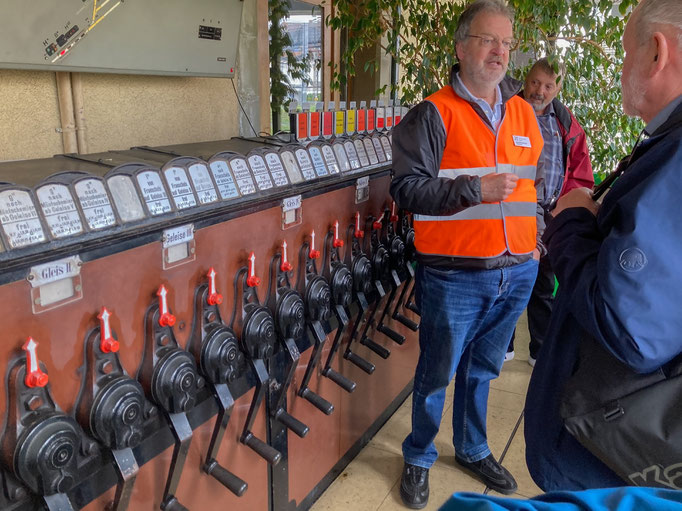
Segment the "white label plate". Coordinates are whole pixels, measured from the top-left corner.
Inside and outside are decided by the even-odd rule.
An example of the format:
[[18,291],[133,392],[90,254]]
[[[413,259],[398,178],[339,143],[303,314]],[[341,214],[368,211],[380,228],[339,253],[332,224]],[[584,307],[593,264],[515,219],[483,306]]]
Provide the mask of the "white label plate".
[[242,195],[248,195],[256,192],[256,187],[254,183],[253,178],[247,164],[246,160],[242,158],[233,158],[229,162],[236,180],[239,190]]
[[190,165],[188,170],[198,198],[201,204],[206,204],[214,202],[218,200],[217,194],[206,165],[202,162],[197,162],[197,163]]
[[352,170],[359,169],[361,165],[354,143],[349,140],[344,143],[344,147],[348,157]]
[[273,187],[273,183],[263,157],[259,155],[251,155],[248,159],[248,161],[259,189],[262,191],[270,189]]
[[1,223],[9,242],[9,248],[18,248],[46,241],[46,238],[39,220],[38,213],[28,192],[20,190],[5,190],[0,193],[0,223]]
[[370,138],[363,138],[363,143],[371,165],[377,165],[379,162],[374,146]]
[[335,156],[334,151],[330,144],[325,144],[321,146],[321,151],[325,161],[326,165],[329,170],[330,174],[337,174],[340,172],[339,165]]
[[343,143],[335,143],[332,147],[340,167],[341,172],[346,172],[351,170],[351,165],[345,149]]
[[78,255],[43,264],[31,267],[28,278],[31,287],[36,288],[55,281],[79,275],[82,263],[80,257]]
[[47,184],[36,189],[36,195],[40,204],[44,217],[53,237],[58,238],[79,234],[83,232],[83,226],[75,203],[69,189],[66,185],[58,184]]
[[188,243],[194,239],[194,228],[193,224],[186,225],[164,230],[162,237],[163,248],[165,249],[183,243]]
[[175,166],[164,170],[165,178],[177,209],[180,210],[195,206],[197,203],[188,178],[184,168]]
[[308,149],[315,171],[318,177],[328,176],[329,174],[326,167],[320,148],[316,146],[310,146]]
[[223,200],[227,199],[236,198],[240,195],[231,172],[226,162],[222,160],[217,160],[210,163],[210,168],[212,172],[220,194]]
[[301,148],[295,150],[296,157],[304,177],[308,181],[315,179],[316,175],[313,167],[312,162],[308,153],[305,149]]
[[372,142],[379,161],[381,163],[385,163],[387,160],[385,152],[381,142],[377,137],[369,137]]
[[144,218],[144,211],[134,185],[130,177],[126,175],[114,175],[107,179],[108,187],[117,210],[122,221],[127,222],[135,221]]
[[369,159],[365,150],[363,142],[356,138],[353,142],[355,148],[358,155],[361,167],[369,167],[370,163]]
[[276,186],[279,187],[287,186],[289,182],[287,175],[280,158],[278,154],[274,152],[269,152],[265,154],[265,160],[271,175],[273,179]]
[[283,151],[279,154],[285,167],[290,180],[294,185],[303,181],[303,177],[295,157],[291,151]]
[[155,171],[149,170],[138,173],[137,178],[143,196],[151,215],[155,216],[166,213],[171,211],[171,205],[162,183],[160,175]]
[[283,212],[294,210],[300,208],[302,204],[302,198],[301,194],[296,196],[283,199],[282,206]]

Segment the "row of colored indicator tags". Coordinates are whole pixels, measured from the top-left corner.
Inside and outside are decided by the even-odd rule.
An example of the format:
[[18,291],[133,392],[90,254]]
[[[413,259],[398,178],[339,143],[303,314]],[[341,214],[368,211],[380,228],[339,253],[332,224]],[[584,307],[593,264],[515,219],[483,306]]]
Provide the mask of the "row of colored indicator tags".
[[317,140],[306,145],[292,144],[279,148],[257,148],[245,155],[230,151],[217,153],[207,161],[192,157],[173,158],[160,169],[139,163],[124,164],[112,169],[102,178],[80,171],[62,172],[49,176],[32,189],[10,184],[0,184],[0,251],[17,249],[130,224],[201,206],[220,206],[226,201],[253,198],[308,182],[363,171],[390,163],[392,158],[390,133],[375,133],[371,136],[341,137],[332,141]]
[[291,130],[299,141],[314,140],[321,137],[327,139],[337,136],[371,133],[387,130],[398,124],[409,108],[399,105],[394,105],[391,99],[385,107],[383,100],[376,101],[372,99],[368,108],[365,101],[360,102],[360,107],[356,109],[356,102],[350,102],[347,109],[345,101],[340,102],[338,110],[335,102],[328,102],[326,110],[323,102],[313,103],[302,103],[302,110],[298,111],[298,102],[292,102],[289,106]]

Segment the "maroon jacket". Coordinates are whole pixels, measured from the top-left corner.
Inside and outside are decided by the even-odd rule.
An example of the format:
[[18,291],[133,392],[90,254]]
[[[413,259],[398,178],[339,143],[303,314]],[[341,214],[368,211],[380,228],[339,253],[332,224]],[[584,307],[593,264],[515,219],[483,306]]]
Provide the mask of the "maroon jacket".
[[594,184],[594,178],[587,145],[585,132],[568,108],[555,98],[552,102],[562,137],[563,144],[564,175],[559,198],[574,188],[582,187],[593,188]]

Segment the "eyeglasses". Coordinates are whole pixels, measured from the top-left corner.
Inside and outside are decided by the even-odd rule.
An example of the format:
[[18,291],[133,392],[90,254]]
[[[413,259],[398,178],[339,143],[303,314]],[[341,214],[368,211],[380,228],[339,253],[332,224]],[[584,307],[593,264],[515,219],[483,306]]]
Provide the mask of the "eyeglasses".
[[517,40],[510,38],[501,40],[495,37],[484,35],[484,36],[468,34],[466,37],[475,38],[479,40],[480,45],[486,48],[492,48],[493,46],[497,46],[501,44],[506,51],[509,51],[517,46]]

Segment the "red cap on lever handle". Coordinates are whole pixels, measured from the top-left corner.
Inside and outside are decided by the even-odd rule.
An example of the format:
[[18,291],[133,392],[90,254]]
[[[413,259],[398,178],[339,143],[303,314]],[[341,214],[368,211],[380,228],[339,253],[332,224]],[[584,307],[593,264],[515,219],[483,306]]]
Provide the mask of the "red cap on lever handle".
[[97,316],[100,321],[100,349],[103,353],[118,352],[120,347],[119,342],[112,337],[109,320],[111,313],[103,306],[99,315]]
[[48,382],[48,375],[40,369],[36,349],[38,345],[33,339],[32,337],[28,337],[22,348],[26,353],[26,376],[24,382],[28,388],[45,387]]

